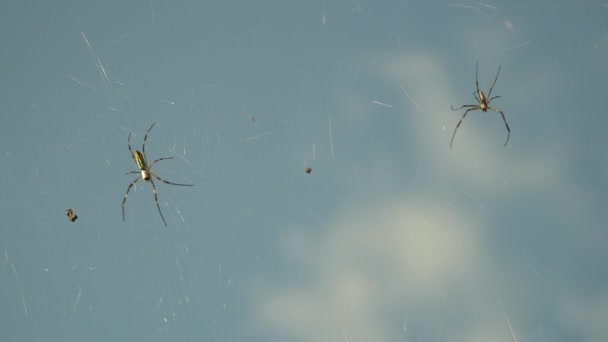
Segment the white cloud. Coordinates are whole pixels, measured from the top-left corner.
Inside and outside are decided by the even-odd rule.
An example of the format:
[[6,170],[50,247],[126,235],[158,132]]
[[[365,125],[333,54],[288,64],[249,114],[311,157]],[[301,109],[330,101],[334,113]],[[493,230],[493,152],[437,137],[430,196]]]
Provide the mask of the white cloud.
[[404,315],[409,307],[417,307],[429,302],[443,301],[452,288],[462,288],[463,280],[475,273],[478,266],[476,261],[484,256],[476,237],[479,224],[457,216],[448,209],[437,211],[428,203],[422,204],[418,201],[391,204],[388,208],[378,207],[351,208],[326,229],[328,234],[317,238],[293,231],[285,239],[285,250],[295,267],[302,270],[303,276],[284,288],[265,287],[258,293],[260,309],[256,316],[272,331],[288,337],[308,341],[343,340],[349,336],[354,340],[377,341],[395,340],[402,322],[390,318],[393,314]]
[[586,296],[581,294],[572,294],[564,297],[560,304],[559,312],[563,326],[567,327],[578,333],[581,336],[585,336],[581,340],[590,341],[605,341],[608,334],[608,325],[605,323],[608,316],[608,293],[601,293],[596,295],[592,294]]

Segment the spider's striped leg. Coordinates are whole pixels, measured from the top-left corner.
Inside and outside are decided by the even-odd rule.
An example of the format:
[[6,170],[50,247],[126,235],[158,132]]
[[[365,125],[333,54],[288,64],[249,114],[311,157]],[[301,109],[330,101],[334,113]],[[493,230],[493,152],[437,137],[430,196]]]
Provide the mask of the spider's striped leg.
[[455,137],[457,130],[465,118],[467,114],[471,111],[481,109],[478,107],[474,107],[476,108],[471,108],[465,111],[461,118],[457,124],[457,127],[456,125],[450,144],[450,148],[452,148],[453,141]]
[[135,173],[139,174],[142,172],[140,171],[131,171],[124,174],[126,175]]
[[162,220],[163,220],[165,226],[167,227],[167,225],[161,210],[159,205],[157,195],[157,191],[154,183],[152,179],[150,179],[151,184],[153,189],[155,203],[156,203],[158,210]]
[[498,98],[503,97],[501,96],[495,96],[491,98],[487,101],[487,104],[490,104],[491,101]]
[[479,108],[479,105],[463,105],[463,106],[456,108],[453,107],[455,106],[451,106],[450,108],[455,111],[458,110],[465,108]]
[[151,131],[155,124],[155,121],[151,126],[146,133],[144,137],[142,149],[142,152],[145,160],[146,156],[145,151],[146,140],[147,142],[147,137],[150,131]]
[[505,124],[506,128],[508,132],[508,135],[505,143],[503,146],[503,147],[507,146],[508,140],[509,142],[510,134],[510,129],[503,112],[500,110],[494,108],[488,107],[488,108],[497,112],[500,113]]
[[153,176],[160,181],[164,182],[164,183],[172,185],[185,186],[195,186],[192,184],[187,184],[175,183],[168,181],[165,180],[159,177],[155,174],[153,173],[149,173]]
[[155,163],[159,161],[173,159],[173,157],[164,157],[153,161],[148,167],[148,170],[150,170]]
[[[130,190],[141,177],[139,176],[133,181],[132,181],[128,187],[123,199],[122,204],[122,216],[123,222],[125,221],[125,217],[124,213],[125,205],[126,199],[127,201],[128,194]],[[135,172],[137,171],[132,171]]]
[[132,157],[133,157],[133,153],[132,149],[130,145],[131,132],[129,132],[128,141],[128,148]]
[[498,69],[497,73],[495,77],[495,79],[492,85],[489,90],[488,95],[488,97],[491,97],[491,93],[495,84],[497,80],[501,69],[501,64]]

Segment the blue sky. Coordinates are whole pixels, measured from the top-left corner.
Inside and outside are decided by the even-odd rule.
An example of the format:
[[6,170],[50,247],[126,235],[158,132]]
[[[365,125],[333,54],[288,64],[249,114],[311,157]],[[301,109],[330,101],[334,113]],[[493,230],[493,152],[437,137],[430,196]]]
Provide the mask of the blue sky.
[[[604,341],[608,339],[607,204],[608,149],[605,86],[608,74],[608,3],[600,1],[303,1],[151,1],[87,2],[4,1],[0,6],[0,115],[0,216],[0,312],[2,341],[242,341]],[[146,158],[174,157],[153,166],[160,178],[195,187],[179,187],[156,182],[159,204],[169,227],[163,226],[150,185],[140,181],[130,192],[122,222],[121,200],[137,169],[126,146],[130,131],[132,148],[140,150],[144,134],[153,122],[146,146]],[[475,61],[479,61],[479,88],[486,93],[501,65],[492,106],[503,110],[511,129],[510,143],[502,148],[507,132],[498,113],[471,111],[459,129],[452,150],[448,144],[462,112],[449,107],[475,103]],[[72,224],[64,215],[72,207],[80,218]]]

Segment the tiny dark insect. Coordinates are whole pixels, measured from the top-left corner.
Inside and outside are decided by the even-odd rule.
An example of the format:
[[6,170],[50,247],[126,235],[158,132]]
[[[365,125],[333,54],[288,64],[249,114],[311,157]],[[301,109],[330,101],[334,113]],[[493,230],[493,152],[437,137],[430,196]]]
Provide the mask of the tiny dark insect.
[[251,121],[254,122],[256,121],[256,118],[255,117],[251,117]]
[[305,171],[308,175],[309,174],[312,172],[312,168],[310,167],[306,167]]
[[69,208],[66,211],[66,216],[67,216],[69,221],[74,222],[79,217],[74,213],[73,209]]

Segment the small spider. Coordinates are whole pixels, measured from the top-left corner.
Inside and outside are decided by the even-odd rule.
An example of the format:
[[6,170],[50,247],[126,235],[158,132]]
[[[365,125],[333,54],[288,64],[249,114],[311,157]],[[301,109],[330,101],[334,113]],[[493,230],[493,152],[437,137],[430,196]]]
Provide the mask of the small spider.
[[505,118],[504,113],[500,110],[489,106],[492,100],[502,97],[498,96],[491,97],[491,93],[496,82],[500,72],[501,66],[499,66],[495,79],[493,83],[488,92],[488,100],[483,92],[479,90],[478,81],[478,62],[476,62],[476,91],[474,92],[474,96],[478,103],[479,104],[464,105],[457,108],[451,107],[452,110],[459,110],[463,108],[468,108],[464,113],[455,128],[450,144],[450,148],[452,148],[453,141],[455,137],[457,130],[466,116],[470,111],[479,110],[485,113],[489,109],[501,114],[503,120],[505,124],[508,134],[506,141],[503,147],[507,145],[510,135],[510,129]]
[[306,173],[309,174],[312,172],[312,168],[310,167],[306,167],[305,170]]
[[74,222],[79,217],[74,213],[73,209],[69,208],[67,209],[66,210],[66,216],[67,216],[69,221]]
[[165,157],[154,160],[151,164],[147,165],[147,159],[145,153],[145,146],[148,134],[154,126],[154,122],[146,133],[144,137],[142,148],[142,152],[137,150],[133,151],[131,148],[130,143],[131,133],[129,133],[128,143],[128,147],[133,159],[135,162],[139,170],[127,172],[126,174],[138,173],[139,175],[135,180],[130,183],[124,196],[122,203],[122,214],[123,222],[125,221],[124,210],[129,191],[134,186],[137,181],[141,179],[145,182],[150,182],[152,186],[154,195],[154,199],[160,215],[165,225],[167,225],[160,208],[159,203],[158,205],[157,191],[154,183],[152,177],[167,184],[182,186],[194,186],[190,184],[182,184],[170,182],[162,179],[155,174],[151,172],[151,169],[154,164],[159,161],[173,159],[173,157]]

